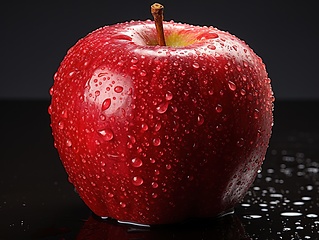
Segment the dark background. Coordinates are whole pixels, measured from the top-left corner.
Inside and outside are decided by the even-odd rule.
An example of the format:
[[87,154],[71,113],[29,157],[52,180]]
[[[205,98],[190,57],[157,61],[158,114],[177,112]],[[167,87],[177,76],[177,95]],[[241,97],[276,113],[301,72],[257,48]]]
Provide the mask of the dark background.
[[[95,29],[102,26],[130,20],[144,20],[152,17],[149,10],[150,6],[154,1],[125,0],[101,1],[34,1],[6,1],[5,5],[1,5],[0,23],[1,29],[0,45],[1,63],[0,99],[49,99],[48,91],[53,82],[52,77],[59,65],[66,52],[76,41]],[[165,20],[173,19],[177,22],[185,22],[197,25],[212,25],[223,30],[229,31],[247,42],[265,62],[271,79],[277,100],[287,100],[298,99],[307,100],[319,99],[319,83],[317,73],[319,62],[319,33],[317,9],[315,5],[316,1],[279,1],[275,0],[265,1],[250,0],[246,1],[231,0],[225,1],[173,1],[163,0],[159,3],[165,4]]]

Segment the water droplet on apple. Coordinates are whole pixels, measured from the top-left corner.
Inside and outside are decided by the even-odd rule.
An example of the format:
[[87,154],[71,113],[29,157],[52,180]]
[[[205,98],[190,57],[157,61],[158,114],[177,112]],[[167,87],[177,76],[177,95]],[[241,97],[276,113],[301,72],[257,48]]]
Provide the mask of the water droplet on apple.
[[136,64],[138,62],[138,58],[137,57],[133,57],[131,60],[131,63]]
[[162,125],[161,124],[160,122],[159,122],[155,124],[154,129],[155,131],[159,131],[160,130]]
[[122,208],[125,208],[126,206],[127,205],[123,202],[121,202],[119,203]]
[[113,139],[114,135],[112,130],[107,128],[108,129],[103,129],[98,131],[98,132],[103,139],[107,141],[109,141]]
[[72,146],[72,142],[68,139],[66,141],[66,145],[67,147],[71,147]]
[[123,91],[123,87],[121,86],[116,86],[114,89],[115,92],[117,93],[121,93]]
[[141,76],[146,76],[146,74],[147,74],[145,70],[141,70],[140,73]]
[[243,147],[244,143],[244,139],[242,138],[241,138],[237,141],[236,145],[239,147]]
[[206,47],[212,50],[215,50],[216,48],[216,46],[215,46],[211,44]]
[[156,182],[152,182],[152,184],[151,184],[153,188],[158,188],[158,183]]
[[215,109],[217,113],[221,113],[223,109],[221,105],[219,104],[218,103],[216,107],[215,108]]
[[202,114],[198,114],[197,121],[197,123],[199,126],[203,124],[204,122],[204,118]]
[[169,103],[168,102],[164,102],[160,104],[159,105],[156,109],[158,113],[162,114],[166,112],[168,108]]
[[64,129],[64,121],[60,120],[58,123],[58,127],[60,130]]
[[258,109],[254,109],[254,118],[257,119],[259,118],[259,110]]
[[229,89],[233,91],[237,90],[236,89],[236,84],[234,82],[230,81],[229,80],[228,85]]
[[173,98],[173,94],[169,91],[168,91],[165,96],[165,99],[168,101],[172,99]]
[[143,123],[141,126],[141,132],[143,132],[147,131],[149,127],[148,126],[146,123]]
[[134,177],[133,177],[132,181],[133,185],[138,186],[142,185],[143,183],[143,179],[140,177],[136,176]]
[[194,67],[192,68],[198,69],[200,67],[199,63],[195,62],[194,62],[192,66]]
[[154,138],[153,141],[153,145],[155,146],[159,146],[161,143],[161,139],[159,138]]
[[104,100],[102,104],[102,111],[104,111],[108,109],[110,107],[111,103],[111,99],[109,98],[108,98]]
[[131,164],[132,166],[137,168],[142,166],[143,164],[142,160],[139,158],[134,158],[131,160]]
[[246,95],[246,90],[245,89],[241,89],[240,92],[241,95],[244,96]]

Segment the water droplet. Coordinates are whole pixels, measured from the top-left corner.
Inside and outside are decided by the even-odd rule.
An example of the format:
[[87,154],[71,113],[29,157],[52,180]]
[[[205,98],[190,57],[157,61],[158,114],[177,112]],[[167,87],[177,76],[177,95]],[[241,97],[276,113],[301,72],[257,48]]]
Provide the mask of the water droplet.
[[62,120],[58,122],[58,127],[60,130],[64,129],[64,120],[63,122]]
[[72,146],[72,142],[68,139],[66,141],[66,145],[67,147],[71,147]]
[[172,99],[173,97],[173,95],[169,90],[166,94],[165,99],[168,101]]
[[109,98],[108,98],[104,100],[102,104],[102,111],[104,111],[108,109],[110,107],[111,103],[111,99]]
[[317,214],[311,213],[309,214],[307,214],[306,217],[311,218],[316,218],[319,216]]
[[204,118],[202,114],[198,114],[197,121],[197,123],[199,126],[203,124],[204,122]]
[[141,70],[140,73],[141,76],[146,76],[146,74],[147,74],[145,70]]
[[169,170],[172,168],[171,164],[166,164],[166,169]]
[[152,182],[152,187],[154,188],[158,188],[158,183],[154,182]]
[[133,158],[131,161],[132,166],[135,167],[141,167],[143,164],[142,160],[139,158]]
[[293,217],[302,216],[302,213],[296,212],[283,212],[279,215],[286,217]]
[[258,109],[254,109],[254,118],[257,119],[259,118],[259,110]]
[[229,80],[228,85],[229,89],[233,91],[237,90],[236,89],[236,84],[234,82],[230,81]]
[[143,132],[147,131],[149,127],[148,126],[146,123],[142,123],[141,128],[141,132]]
[[201,66],[196,62],[194,62],[192,66],[196,69],[197,69]]
[[242,147],[244,144],[244,140],[245,139],[241,138],[237,141],[236,145],[239,147]]
[[155,146],[159,146],[161,143],[161,139],[159,138],[154,138],[153,141],[153,145]]
[[115,92],[117,93],[121,93],[123,91],[123,87],[121,86],[116,86],[114,89]]
[[154,129],[155,131],[159,131],[161,128],[161,123],[159,122],[155,124]]
[[215,46],[211,44],[206,47],[212,50],[215,50],[216,48],[216,46]]
[[215,109],[217,113],[221,113],[223,109],[221,105],[219,104],[218,103],[216,107],[215,108]]
[[99,130],[98,133],[102,136],[104,140],[109,141],[113,139],[114,135],[111,129],[101,129],[103,130]]
[[132,181],[133,185],[138,186],[142,185],[143,183],[143,179],[140,177],[136,176],[134,177],[133,177]]
[[160,104],[156,109],[158,113],[162,114],[166,112],[168,108],[169,103],[168,102],[164,102]]
[[123,202],[121,202],[119,203],[122,208],[125,208],[126,206],[127,205]]
[[249,214],[251,215],[247,215],[243,216],[243,218],[250,219],[258,219],[262,217],[261,215],[253,214]]

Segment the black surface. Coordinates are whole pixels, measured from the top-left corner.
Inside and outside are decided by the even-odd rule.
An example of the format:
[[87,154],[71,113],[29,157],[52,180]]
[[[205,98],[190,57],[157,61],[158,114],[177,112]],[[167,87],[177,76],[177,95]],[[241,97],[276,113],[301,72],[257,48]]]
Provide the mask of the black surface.
[[1,119],[0,129],[1,137],[0,186],[0,239],[123,239],[138,240],[155,239],[234,239],[319,239],[319,125],[317,115],[319,107],[319,102],[275,102],[275,123],[272,136],[265,163],[254,184],[243,201],[236,208],[234,214],[214,221],[193,222],[186,225],[152,229],[141,229],[137,227],[117,225],[111,222],[101,222],[94,218],[89,210],[82,202],[74,191],[61,164],[57,153],[53,146],[53,142],[49,125],[49,116],[47,112],[49,101],[0,101]]
[[[76,41],[92,31],[102,26],[132,20],[143,20],[152,18],[150,11],[150,6],[155,0],[134,1],[130,0],[110,1],[105,0],[91,1],[86,0],[66,1],[38,1],[32,0],[24,1],[14,0],[1,4],[0,22],[1,30],[0,46],[1,52],[0,64],[2,77],[0,91],[0,98],[49,98],[48,91],[52,84],[52,78],[66,52]],[[319,50],[317,46],[319,41],[317,1],[313,0],[305,1],[280,1],[276,0],[258,1],[254,0],[240,1],[236,0],[218,1],[206,1],[160,0],[165,7],[165,19],[197,25],[213,26],[229,32],[244,40],[265,61],[277,99],[318,99],[319,82],[317,78],[317,67],[319,63]]]

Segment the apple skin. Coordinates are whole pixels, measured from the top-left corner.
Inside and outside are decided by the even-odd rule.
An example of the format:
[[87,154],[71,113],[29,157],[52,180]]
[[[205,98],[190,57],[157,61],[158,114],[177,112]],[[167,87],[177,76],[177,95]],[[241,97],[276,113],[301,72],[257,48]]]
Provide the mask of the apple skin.
[[76,43],[67,53],[54,77],[54,83],[50,91],[52,98],[49,108],[54,143],[71,182],[87,206],[98,216],[151,225],[174,223],[197,217],[216,217],[232,209],[242,199],[254,180],[266,154],[273,123],[273,94],[265,65],[249,46],[235,36],[212,27],[202,27],[172,22],[163,22],[167,46],[156,46],[156,32],[154,22],[148,20],[122,23],[103,27],[94,31]]

